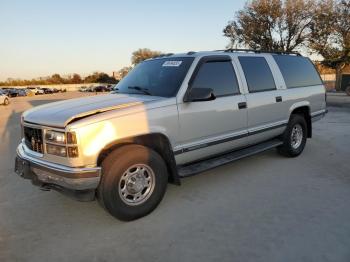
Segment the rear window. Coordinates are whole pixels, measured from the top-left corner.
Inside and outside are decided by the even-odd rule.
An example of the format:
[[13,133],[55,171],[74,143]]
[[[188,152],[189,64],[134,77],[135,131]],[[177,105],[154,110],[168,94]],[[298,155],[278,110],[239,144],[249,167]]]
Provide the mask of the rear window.
[[273,55],[274,58],[284,78],[287,88],[301,87],[318,85],[322,84],[320,77],[311,61],[304,57],[299,56],[283,55]]
[[248,87],[250,93],[266,91],[277,89],[276,88],[273,76],[271,71],[264,57],[258,57],[242,56],[238,58],[244,72]]

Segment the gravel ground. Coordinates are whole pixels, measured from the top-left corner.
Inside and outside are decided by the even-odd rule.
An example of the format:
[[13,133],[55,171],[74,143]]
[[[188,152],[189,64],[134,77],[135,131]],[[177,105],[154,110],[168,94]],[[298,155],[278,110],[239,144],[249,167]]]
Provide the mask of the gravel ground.
[[0,241],[0,261],[174,261],[269,261],[299,261],[350,261],[350,167],[349,163],[350,149],[350,109],[337,103],[350,103],[350,97],[338,99],[333,95],[328,95],[328,101],[332,104],[326,117],[314,124],[314,137],[308,142],[304,152],[299,158],[290,159],[281,157],[273,150],[182,180],[182,186],[169,185],[165,198],[157,209],[148,216],[133,222],[121,222],[110,216],[95,202],[84,203],[75,201],[55,192],[42,192],[13,173],[15,150],[20,137],[19,119],[22,111],[33,106],[53,101],[82,95],[78,93],[63,94],[14,99],[9,107],[0,107]]

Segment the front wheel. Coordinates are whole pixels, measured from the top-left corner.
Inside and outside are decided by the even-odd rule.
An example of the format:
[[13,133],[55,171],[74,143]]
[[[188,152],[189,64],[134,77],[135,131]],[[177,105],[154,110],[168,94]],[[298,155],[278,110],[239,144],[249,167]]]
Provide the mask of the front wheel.
[[9,103],[9,99],[7,98],[5,98],[4,103],[4,105],[8,105]]
[[146,215],[155,209],[162,199],[166,190],[168,179],[167,168],[161,156],[156,152],[149,148],[139,145],[128,145],[117,149],[111,153],[102,163],[102,179],[98,191],[98,198],[103,207],[111,214],[115,217],[121,220],[128,221],[136,219]]
[[300,115],[294,114],[296,115],[292,115],[285,131],[282,137],[283,143],[282,145],[278,147],[278,152],[283,155],[289,157],[295,157],[301,154],[305,146],[307,137],[307,125],[304,117]]

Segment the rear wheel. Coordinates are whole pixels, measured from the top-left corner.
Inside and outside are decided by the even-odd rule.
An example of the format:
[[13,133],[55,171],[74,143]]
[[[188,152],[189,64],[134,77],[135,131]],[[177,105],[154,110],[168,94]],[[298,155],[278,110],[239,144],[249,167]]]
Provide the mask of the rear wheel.
[[283,145],[278,147],[278,152],[283,155],[289,157],[295,157],[301,154],[305,146],[307,137],[307,125],[305,119],[302,115],[296,114],[292,114],[286,129],[282,137],[283,141]]
[[165,193],[167,185],[168,177],[166,165],[160,155],[151,149],[140,145],[128,145],[117,149],[111,153],[102,163],[102,180],[98,189],[98,198],[103,207],[111,214],[118,219],[127,221],[136,219],[146,215],[155,209],[162,199]]
[[4,103],[4,105],[8,105],[9,103],[9,99],[7,98],[5,98]]

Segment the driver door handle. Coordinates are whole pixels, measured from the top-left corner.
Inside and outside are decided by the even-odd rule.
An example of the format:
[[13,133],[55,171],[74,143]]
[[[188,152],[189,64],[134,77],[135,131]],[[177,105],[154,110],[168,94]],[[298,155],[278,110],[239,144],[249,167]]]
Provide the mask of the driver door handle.
[[276,101],[277,102],[282,102],[282,96],[279,96],[275,97]]
[[238,102],[238,107],[239,109],[243,109],[247,108],[247,103],[245,102],[240,102],[239,104]]

